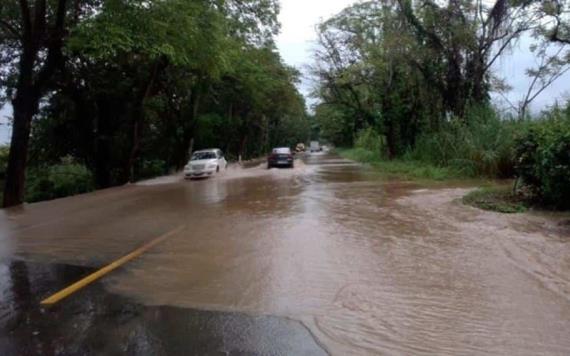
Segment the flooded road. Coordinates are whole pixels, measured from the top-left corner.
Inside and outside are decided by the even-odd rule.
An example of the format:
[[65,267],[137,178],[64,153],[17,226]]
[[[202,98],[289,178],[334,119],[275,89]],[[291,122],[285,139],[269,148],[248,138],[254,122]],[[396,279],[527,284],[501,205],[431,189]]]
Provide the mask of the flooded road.
[[[231,315],[238,330],[252,318],[271,318],[263,323],[276,324],[274,335],[288,344],[304,346],[296,350],[269,343],[265,324],[232,339],[247,342],[244,354],[348,354],[455,355],[459,354],[570,355],[570,227],[564,214],[536,214],[501,215],[465,206],[458,201],[470,188],[466,186],[427,185],[387,179],[366,168],[327,154],[308,156],[292,170],[233,169],[212,180],[188,181],[170,177],[0,212],[0,261],[8,265],[18,261],[45,266],[57,265],[98,268],[126,254],[146,242],[181,225],[184,230],[152,248],[148,252],[58,305],[61,310],[86,298],[85,293],[96,293],[142,308],[141,320],[160,313],[155,321],[164,333],[170,326],[178,335],[161,341],[168,344],[183,333],[209,333],[208,328],[181,326],[169,320],[179,313],[185,322],[210,311],[220,316],[204,318],[210,326]],[[36,301],[63,287],[61,279],[55,278],[43,288],[28,287]],[[3,292],[0,311],[10,310],[10,298],[17,299],[12,292]],[[7,267],[0,274],[1,286],[15,285]],[[195,354],[215,354],[205,343]],[[8,335],[0,339],[0,349],[13,338]]]

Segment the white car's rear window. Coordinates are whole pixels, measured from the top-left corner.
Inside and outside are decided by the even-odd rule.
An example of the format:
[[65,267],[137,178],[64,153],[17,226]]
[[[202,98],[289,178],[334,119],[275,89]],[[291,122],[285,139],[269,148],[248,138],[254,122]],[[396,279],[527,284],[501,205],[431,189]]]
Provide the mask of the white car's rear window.
[[217,157],[215,152],[211,151],[206,151],[204,152],[196,152],[193,154],[191,159],[192,161],[197,160],[212,159],[216,159]]

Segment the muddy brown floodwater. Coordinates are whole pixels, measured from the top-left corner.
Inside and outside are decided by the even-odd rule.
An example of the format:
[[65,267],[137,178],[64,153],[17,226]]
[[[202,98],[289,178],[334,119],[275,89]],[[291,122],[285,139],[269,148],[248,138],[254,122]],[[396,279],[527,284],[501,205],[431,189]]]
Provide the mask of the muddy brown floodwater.
[[103,280],[106,289],[146,305],[163,305],[196,309],[285,317],[301,321],[324,349],[335,355],[360,354],[443,355],[476,354],[533,355],[570,355],[570,229],[565,215],[531,213],[506,216],[461,205],[459,198],[471,188],[464,186],[425,185],[397,180],[386,180],[369,169],[331,155],[310,155],[293,170],[233,169],[214,179],[189,182],[171,177],[52,202],[36,204],[0,213],[2,253],[33,261],[97,267],[120,256],[152,238],[183,224],[187,228]]

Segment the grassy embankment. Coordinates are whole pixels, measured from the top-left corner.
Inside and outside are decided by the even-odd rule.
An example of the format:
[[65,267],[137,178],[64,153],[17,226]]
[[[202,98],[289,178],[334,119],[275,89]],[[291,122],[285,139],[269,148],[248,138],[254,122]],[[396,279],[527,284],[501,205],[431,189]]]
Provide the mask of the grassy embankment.
[[[433,180],[442,181],[446,180],[469,179],[474,177],[469,173],[453,167],[439,167],[429,163],[418,161],[400,159],[387,161],[372,152],[362,148],[340,148],[335,151],[342,157],[367,164],[388,177],[402,177],[406,179],[423,180]],[[499,186],[492,185],[479,188],[467,194],[462,200],[464,204],[487,210],[503,213],[518,213],[526,211],[531,204],[523,195],[513,193],[512,186],[505,185]]]
[[342,157],[359,162],[367,164],[373,167],[379,172],[389,177],[400,177],[408,179],[429,180],[436,180],[440,181],[450,179],[465,178],[467,176],[459,170],[451,167],[439,167],[429,163],[413,160],[406,160],[402,159],[388,160],[382,158],[379,154],[363,148],[336,148],[335,151]]
[[488,210],[503,213],[518,213],[526,211],[531,204],[532,203],[521,194],[514,194],[512,187],[504,186],[499,187],[484,187],[473,191],[464,196],[462,200],[464,204],[476,207],[484,210]]

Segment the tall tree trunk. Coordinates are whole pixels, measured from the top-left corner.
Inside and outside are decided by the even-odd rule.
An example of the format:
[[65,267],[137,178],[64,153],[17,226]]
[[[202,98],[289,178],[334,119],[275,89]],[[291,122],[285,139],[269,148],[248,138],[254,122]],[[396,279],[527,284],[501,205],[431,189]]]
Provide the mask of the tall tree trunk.
[[[124,182],[134,182],[134,165],[139,153],[140,147],[140,140],[143,122],[144,121],[143,117],[144,107],[140,111],[138,110],[134,118],[132,128],[131,149],[123,172],[124,178],[123,177]],[[141,106],[145,106],[142,103]]]
[[37,113],[39,105],[39,97],[36,93],[36,90],[28,83],[31,81],[32,71],[31,66],[26,74],[21,74],[21,83],[18,85],[16,98],[12,101],[13,107],[13,128],[7,167],[3,201],[3,207],[10,207],[23,203],[25,192],[25,178],[28,155],[29,137],[31,129],[31,124],[33,116]]
[[111,186],[111,170],[109,166],[110,154],[111,138],[109,126],[109,121],[112,114],[107,101],[104,96],[99,96],[95,99],[97,111],[95,121],[94,155],[95,179],[97,188],[106,188]]
[[[4,190],[3,207],[8,207],[21,204],[24,200],[25,186],[25,177],[28,155],[29,136],[31,129],[32,118],[38,111],[40,98],[48,88],[48,84],[63,61],[63,56],[62,52],[67,0],[58,0],[55,7],[55,20],[53,26],[47,26],[47,0],[36,0],[32,9],[27,1],[19,0],[21,23],[20,45],[22,49],[19,60],[16,89],[16,96],[12,102],[13,108],[13,129]],[[43,60],[39,60],[39,54],[45,49]]]
[[398,152],[397,147],[397,142],[398,138],[397,136],[397,132],[394,121],[393,120],[389,120],[386,125],[387,132],[386,133],[386,141],[388,157],[391,160],[395,158],[396,158]]
[[240,160],[243,159],[245,159],[246,148],[247,140],[247,134],[246,134],[244,135],[243,135],[240,141],[239,156],[238,156]]
[[165,65],[161,59],[159,59],[154,64],[151,76],[145,86],[141,96],[137,104],[133,119],[132,128],[131,149],[123,171],[124,182],[134,182],[134,166],[140,151],[140,144],[144,122],[145,110],[145,105],[147,101],[151,96],[154,85],[160,70]]

